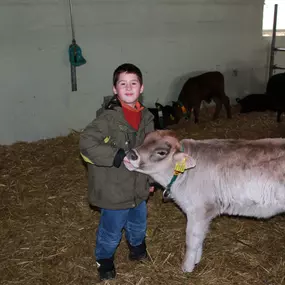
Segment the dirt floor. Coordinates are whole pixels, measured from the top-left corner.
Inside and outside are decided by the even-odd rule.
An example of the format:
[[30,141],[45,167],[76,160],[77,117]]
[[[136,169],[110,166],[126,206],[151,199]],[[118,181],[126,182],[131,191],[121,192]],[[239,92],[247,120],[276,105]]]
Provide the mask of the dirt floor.
[[[98,278],[93,254],[95,241],[95,233],[99,218],[99,213],[90,208],[87,202],[87,172],[79,157],[78,144],[79,133],[73,132],[70,136],[30,143],[17,143],[11,146],[0,146],[0,284],[50,285],[97,284]],[[138,285],[175,284],[208,285],[243,284],[274,285],[285,284],[285,216],[280,215],[268,220],[259,220],[231,217],[219,217],[212,222],[210,231],[206,238],[202,260],[193,273],[189,274],[182,273],[180,268],[184,253],[186,218],[172,202],[162,203],[162,192],[157,192],[149,198],[148,206],[149,210],[147,243],[151,261],[142,263],[128,261],[128,252],[124,237],[116,253],[117,279],[104,284],[134,284]],[[253,113],[245,115],[234,114],[233,119],[227,121],[223,112],[219,121],[212,122],[209,117],[212,111],[208,108],[203,111],[200,124],[186,123],[177,131],[181,137],[204,138],[248,138],[285,137],[285,117],[282,123],[277,124],[275,113]]]

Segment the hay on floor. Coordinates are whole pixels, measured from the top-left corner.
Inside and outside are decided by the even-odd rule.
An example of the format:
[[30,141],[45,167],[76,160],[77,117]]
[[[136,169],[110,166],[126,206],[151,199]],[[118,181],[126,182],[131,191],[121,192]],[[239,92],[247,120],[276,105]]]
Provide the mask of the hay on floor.
[[[87,185],[86,169],[80,159],[78,149],[78,132],[68,136],[31,143],[17,143],[11,146],[0,146],[0,248],[0,284],[54,285],[85,284],[96,284],[98,280],[93,254],[96,230],[100,214],[88,206],[86,189]],[[183,274],[180,269],[184,253],[186,218],[174,203],[163,203],[161,192],[157,192],[149,198],[148,206],[149,210],[147,243],[151,261],[143,263],[130,262],[127,257],[128,252],[124,237],[116,253],[117,279],[104,284],[135,284],[139,285],[150,284],[188,284],[203,285],[247,284],[270,285],[285,284],[285,219],[282,215],[266,220],[259,221],[252,219],[228,217],[219,217],[212,222],[210,231],[206,238],[202,260],[192,274]],[[253,113],[245,115],[234,114],[232,121],[225,119],[223,113],[220,120],[210,122],[210,116],[204,111],[200,124],[186,123],[177,130],[181,138],[190,137],[197,139],[212,138],[246,138],[251,139],[267,137],[284,137],[285,123],[277,124],[275,113]]]

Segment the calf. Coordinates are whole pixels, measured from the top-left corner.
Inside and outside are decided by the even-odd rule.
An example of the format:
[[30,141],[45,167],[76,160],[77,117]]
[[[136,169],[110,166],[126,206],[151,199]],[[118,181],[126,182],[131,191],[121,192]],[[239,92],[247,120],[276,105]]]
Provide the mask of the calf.
[[285,73],[281,73],[272,76],[269,80],[267,84],[266,93],[264,94],[252,94],[245,97],[241,99],[239,98],[236,99],[237,103],[241,105],[240,113],[244,113],[256,111],[262,112],[267,111],[272,111],[277,112],[277,122],[281,122],[281,116],[284,111],[285,113]]
[[184,272],[192,272],[196,264],[200,262],[202,254],[203,242],[212,219],[221,214],[237,215],[261,218],[267,218],[285,211],[285,139],[278,138],[253,140],[231,139],[216,139],[202,140],[184,139],[179,141],[173,131],[156,131],[148,134],[145,138],[143,144],[128,152],[124,160],[125,165],[127,169],[147,174],[160,184],[165,187],[164,196],[170,195],[185,213],[187,217],[186,240],[186,250],[184,262],[182,268]]
[[274,111],[277,111],[277,122],[281,122],[281,116],[284,111],[285,113],[285,72],[273,75],[269,80],[267,84],[266,90],[266,94],[271,97],[274,105]]
[[167,126],[172,125],[178,123],[178,121],[176,117],[175,116],[174,109],[173,107],[168,105],[164,106],[158,103],[155,103],[156,108],[148,108],[150,112],[154,115],[154,125],[155,129],[165,129]]
[[224,105],[227,113],[227,117],[231,119],[231,111],[230,102],[228,97],[225,93],[224,82],[224,78],[223,74],[217,71],[212,72],[208,72],[195,77],[189,78],[183,86],[178,98],[178,102],[173,102],[173,106],[176,111],[176,117],[181,119],[181,118],[185,117],[185,112],[183,112],[183,107],[186,108],[188,114],[190,115],[193,107],[194,115],[194,122],[197,123],[199,122],[199,118],[200,106],[203,100],[209,103],[213,100],[216,104],[216,108],[212,119],[217,119],[222,108],[222,105]]
[[274,107],[273,101],[271,97],[264,94],[251,94],[241,99],[240,98],[236,98],[236,102],[241,105],[240,112],[241,113],[245,113],[257,111],[255,112],[264,112],[268,110],[273,111],[277,111]]

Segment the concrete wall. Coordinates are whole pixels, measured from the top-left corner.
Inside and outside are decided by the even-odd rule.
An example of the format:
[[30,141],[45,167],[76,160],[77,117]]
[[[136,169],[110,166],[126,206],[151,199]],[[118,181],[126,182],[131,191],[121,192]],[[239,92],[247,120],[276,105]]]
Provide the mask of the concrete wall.
[[145,81],[144,103],[149,107],[157,98],[162,104],[177,98],[180,88],[188,76],[210,70],[219,70],[225,73],[227,94],[232,98],[243,95],[248,92],[263,92],[267,74],[265,69],[267,44],[261,36],[263,0],[135,0],[73,0],[74,15],[76,38],[88,63],[77,69],[78,81],[78,92],[71,92],[70,69],[67,50],[71,40],[68,0],[1,0],[0,5],[0,31],[1,45],[0,92],[1,96],[0,113],[0,144],[9,144],[20,140],[29,141],[69,134],[70,129],[81,129],[95,117],[95,113],[103,101],[103,96],[111,95],[111,80],[113,69],[123,62],[133,62],[142,69]]

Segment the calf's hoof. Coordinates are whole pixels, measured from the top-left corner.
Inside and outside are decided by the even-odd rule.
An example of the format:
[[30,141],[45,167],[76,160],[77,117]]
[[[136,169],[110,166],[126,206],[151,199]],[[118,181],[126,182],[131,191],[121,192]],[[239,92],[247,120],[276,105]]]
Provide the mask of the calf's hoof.
[[185,273],[189,273],[193,272],[194,268],[195,268],[195,264],[191,264],[184,262],[182,266],[182,271]]

